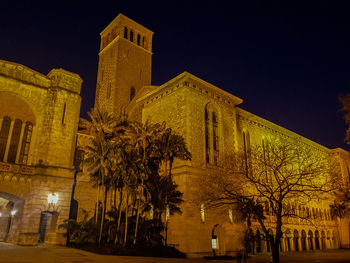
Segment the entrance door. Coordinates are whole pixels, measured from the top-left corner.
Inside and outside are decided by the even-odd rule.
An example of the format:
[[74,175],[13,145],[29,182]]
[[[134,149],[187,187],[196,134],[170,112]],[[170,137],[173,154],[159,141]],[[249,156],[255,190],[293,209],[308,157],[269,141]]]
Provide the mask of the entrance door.
[[2,214],[0,218],[0,241],[1,241],[5,242],[9,233],[11,223],[11,219],[9,215],[6,215]]
[[47,228],[47,224],[48,222],[49,216],[47,212],[42,212],[41,215],[39,229],[39,238],[38,242],[40,243],[44,243],[45,241],[46,232]]

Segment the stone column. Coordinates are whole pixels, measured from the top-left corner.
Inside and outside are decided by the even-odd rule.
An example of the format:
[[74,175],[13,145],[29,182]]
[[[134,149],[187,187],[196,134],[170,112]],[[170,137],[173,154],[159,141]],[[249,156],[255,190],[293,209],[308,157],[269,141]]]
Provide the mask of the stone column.
[[316,250],[316,246],[315,237],[313,237],[312,240],[313,250],[317,251]]
[[16,120],[11,120],[10,128],[9,131],[8,138],[7,142],[6,147],[4,158],[4,162],[8,162],[7,161],[10,145],[11,139],[12,137],[13,129],[15,121]]
[[299,251],[303,251],[302,244],[301,243],[301,239],[299,236],[297,240],[298,244],[298,247]]
[[286,251],[285,242],[285,238],[281,238],[281,246],[282,252],[285,252]]
[[294,239],[293,238],[289,238],[291,251],[295,251],[294,243]]
[[310,250],[309,243],[309,239],[307,236],[305,239],[306,249],[306,251],[309,251]]

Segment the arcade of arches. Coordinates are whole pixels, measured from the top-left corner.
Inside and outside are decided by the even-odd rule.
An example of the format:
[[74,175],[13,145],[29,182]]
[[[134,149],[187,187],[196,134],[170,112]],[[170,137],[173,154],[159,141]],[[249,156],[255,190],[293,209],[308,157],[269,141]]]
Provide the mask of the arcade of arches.
[[[280,244],[280,251],[284,252],[301,251],[312,251],[339,248],[339,240],[336,234],[335,230],[303,230],[296,230],[286,229],[283,234]],[[256,233],[255,243],[250,246],[254,249],[253,253],[270,252],[271,250],[269,242],[266,239],[262,231],[258,229]],[[268,230],[272,232],[273,233],[272,229]]]

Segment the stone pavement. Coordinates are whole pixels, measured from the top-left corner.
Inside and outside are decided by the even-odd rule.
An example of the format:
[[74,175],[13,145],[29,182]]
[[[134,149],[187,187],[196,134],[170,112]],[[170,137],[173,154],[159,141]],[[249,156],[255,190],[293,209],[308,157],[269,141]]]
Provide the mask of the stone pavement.
[[[93,253],[65,247],[51,246],[25,247],[0,242],[0,263],[156,263],[160,262],[169,263],[218,263],[237,262],[233,261],[193,259],[181,259],[161,258],[139,257],[115,256],[98,255]],[[307,263],[350,263],[350,250],[329,250],[331,251],[317,252],[301,252],[281,254],[281,263],[292,263],[296,262]],[[248,259],[248,263],[266,263],[271,262],[271,256],[266,254],[264,255],[258,255]]]

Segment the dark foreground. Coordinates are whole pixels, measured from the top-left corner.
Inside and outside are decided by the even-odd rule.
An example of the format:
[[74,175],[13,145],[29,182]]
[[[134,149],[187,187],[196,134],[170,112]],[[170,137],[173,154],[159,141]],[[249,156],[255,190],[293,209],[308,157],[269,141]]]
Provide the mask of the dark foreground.
[[[237,262],[236,260],[218,261],[198,259],[185,259],[163,258],[139,257],[115,256],[99,255],[84,251],[70,248],[53,246],[31,247],[23,247],[5,243],[0,243],[0,263],[84,263],[155,263],[159,262],[172,263],[197,263],[201,262],[206,263],[223,262]],[[331,251],[317,252],[318,253],[311,252],[287,253],[281,255],[281,263],[287,263],[302,262],[309,263],[350,263],[350,250],[329,250]],[[246,262],[251,263],[256,263],[271,262],[271,257],[268,255],[258,255],[251,258]]]

